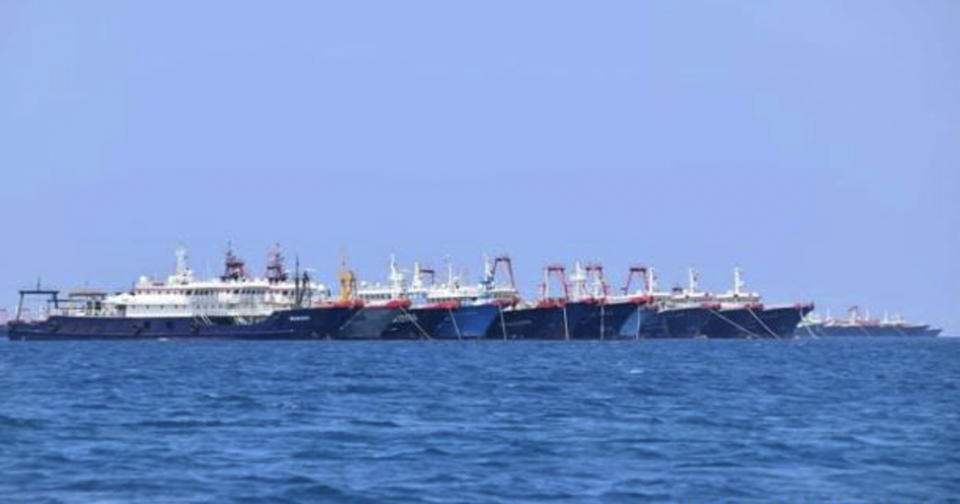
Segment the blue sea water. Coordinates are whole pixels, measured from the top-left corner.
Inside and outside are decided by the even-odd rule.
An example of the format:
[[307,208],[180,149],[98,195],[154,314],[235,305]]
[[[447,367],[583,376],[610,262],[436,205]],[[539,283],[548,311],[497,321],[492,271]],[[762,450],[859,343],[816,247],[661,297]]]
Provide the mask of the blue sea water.
[[830,502],[960,502],[960,339],[863,340],[585,342],[161,343],[0,343],[0,502],[129,503],[282,503],[305,502],[397,503],[640,502]]

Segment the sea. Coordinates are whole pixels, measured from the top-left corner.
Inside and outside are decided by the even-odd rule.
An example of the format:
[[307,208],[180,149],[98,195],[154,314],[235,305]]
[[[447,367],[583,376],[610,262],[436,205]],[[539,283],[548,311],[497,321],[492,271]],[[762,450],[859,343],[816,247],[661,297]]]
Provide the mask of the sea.
[[854,339],[773,341],[453,342],[0,342],[0,503],[538,503],[542,502],[789,503],[867,503],[960,502],[960,339]]

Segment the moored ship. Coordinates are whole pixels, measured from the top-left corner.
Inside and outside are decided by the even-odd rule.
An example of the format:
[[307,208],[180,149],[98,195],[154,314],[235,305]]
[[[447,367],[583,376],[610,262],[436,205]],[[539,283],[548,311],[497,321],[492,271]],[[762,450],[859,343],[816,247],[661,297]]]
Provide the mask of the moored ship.
[[740,268],[734,268],[733,290],[711,297],[719,304],[719,308],[711,311],[712,316],[704,326],[703,331],[706,336],[712,338],[788,338],[793,336],[795,329],[802,318],[813,309],[813,305],[804,303],[790,304],[765,305],[757,292],[746,291]]
[[[435,283],[435,270],[421,267],[419,262],[415,262],[409,283],[404,271],[397,266],[395,258],[391,256],[389,267],[389,284],[361,284],[358,293],[358,298],[365,301],[375,300],[396,302],[401,300],[409,302],[409,307],[397,315],[381,336],[385,339],[471,339],[482,338],[498,316],[502,307],[514,304],[519,297],[514,284],[509,256],[498,257],[492,262],[485,257],[484,264],[484,275],[476,286],[464,284],[458,276],[454,275],[452,263],[448,263],[448,274],[445,283]],[[509,272],[510,284],[506,286],[498,285],[496,279],[497,267],[503,263]]]
[[796,330],[796,336],[829,337],[934,337],[939,336],[942,330],[926,324],[909,323],[901,317],[890,318],[885,314],[882,319],[871,319],[868,313],[863,314],[858,306],[852,306],[848,311],[848,318],[833,318],[828,315],[823,319],[812,313],[803,320]]
[[647,296],[653,310],[639,310],[628,317],[620,331],[621,336],[637,338],[691,338],[699,336],[710,315],[709,311],[716,308],[716,303],[706,298],[695,290],[675,288],[670,292],[658,291],[655,269],[642,266],[630,267],[627,283],[623,290],[628,293],[633,275],[639,275],[643,281],[642,288],[635,294]]
[[[223,274],[215,279],[197,280],[188,265],[186,251],[178,248],[175,272],[163,282],[142,276],[130,291],[113,294],[88,290],[69,293],[64,299],[57,290],[32,289],[22,291],[16,318],[9,323],[8,338],[13,340],[128,339],[203,338],[242,339],[312,339],[333,337],[345,322],[355,315],[356,308],[348,306],[326,306],[322,308],[311,307],[314,297],[321,302],[330,295],[326,286],[312,282],[306,273],[296,274],[292,280],[283,265],[283,258],[277,246],[270,251],[266,276],[253,278],[241,260],[228,247]],[[48,315],[37,320],[27,321],[22,318],[24,297],[33,295],[48,296]]]
[[[565,273],[565,267],[561,265],[549,265],[543,269],[543,278],[540,288],[540,296],[536,302],[521,302],[503,309],[502,315],[503,321],[499,328],[495,323],[487,332],[487,337],[509,339],[571,339],[572,334],[571,330],[584,319],[591,308],[587,302],[571,302],[568,284]],[[560,286],[561,296],[551,296],[551,280],[554,276]]]
[[[484,273],[479,283],[474,285],[465,285],[453,272],[452,265],[448,263],[448,277],[446,282],[429,288],[426,293],[429,306],[446,306],[447,314],[434,330],[433,337],[439,339],[476,339],[485,337],[492,327],[500,330],[500,337],[503,337],[503,308],[516,305],[520,297],[515,285],[511,260],[507,255],[497,256],[491,263],[490,258],[484,257]],[[497,273],[501,264],[505,270],[508,282],[504,284],[497,281]]]
[[603,267],[598,263],[589,263],[583,268],[578,260],[571,275],[572,291],[572,302],[584,305],[582,318],[572,327],[570,337],[574,339],[615,339],[620,337],[620,332],[627,319],[636,314],[638,317],[645,312],[652,312],[650,296],[632,294],[610,295],[610,288],[604,275]]
[[711,316],[702,331],[707,337],[716,339],[729,338],[741,338],[760,337],[771,332],[764,328],[762,320],[758,314],[762,312],[763,306],[760,295],[744,289],[745,285],[739,268],[735,268],[733,285],[731,290],[723,294],[716,295],[714,299],[721,305],[718,309],[711,311]]

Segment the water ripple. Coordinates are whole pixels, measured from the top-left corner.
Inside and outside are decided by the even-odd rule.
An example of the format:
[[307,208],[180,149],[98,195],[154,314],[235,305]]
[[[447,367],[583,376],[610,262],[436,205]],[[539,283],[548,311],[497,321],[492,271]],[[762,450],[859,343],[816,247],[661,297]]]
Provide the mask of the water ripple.
[[548,502],[839,502],[949,502],[960,494],[958,448],[960,341],[927,340],[843,341],[822,340],[801,342],[540,342],[334,343],[98,343],[0,343],[0,502],[155,502],[174,503],[223,502],[489,503]]

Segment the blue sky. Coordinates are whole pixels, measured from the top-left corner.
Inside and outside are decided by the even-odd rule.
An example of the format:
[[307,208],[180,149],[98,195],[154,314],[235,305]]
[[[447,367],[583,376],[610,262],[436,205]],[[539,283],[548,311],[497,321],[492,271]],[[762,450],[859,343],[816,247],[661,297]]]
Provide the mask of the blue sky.
[[960,332],[960,29],[960,3],[950,1],[644,2],[41,2],[5,0],[0,5],[0,211],[4,219],[0,266],[0,300],[11,307],[16,289],[37,280],[64,288],[85,285],[122,289],[141,273],[164,273],[173,267],[173,250],[180,241],[189,247],[196,270],[216,270],[228,239],[260,271],[268,244],[278,241],[331,284],[342,248],[363,278],[382,277],[388,253],[440,266],[446,254],[476,275],[483,251],[511,253],[522,288],[530,294],[545,261],[602,260],[618,284],[628,263],[655,265],[665,286],[681,280],[685,266],[695,265],[710,290],[727,289],[734,265],[744,267],[749,284],[772,301],[811,299],[836,314],[853,303],[897,312]]

